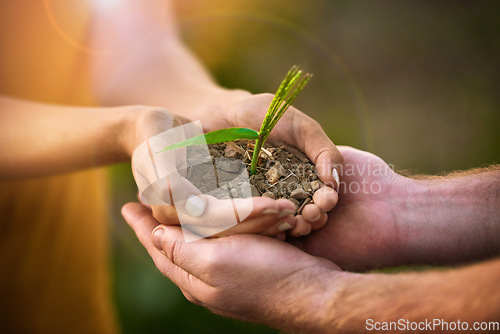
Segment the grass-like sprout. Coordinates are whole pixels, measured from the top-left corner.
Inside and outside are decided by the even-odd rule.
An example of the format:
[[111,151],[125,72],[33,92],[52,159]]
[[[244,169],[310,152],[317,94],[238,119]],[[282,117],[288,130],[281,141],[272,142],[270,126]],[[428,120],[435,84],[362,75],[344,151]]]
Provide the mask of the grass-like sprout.
[[280,85],[269,107],[259,132],[259,137],[256,142],[251,164],[250,172],[254,174],[256,173],[258,160],[262,146],[277,123],[303,89],[312,76],[311,74],[307,74],[302,78],[302,70],[296,66],[294,66],[289,71],[287,75]]
[[293,66],[288,72],[285,78],[281,83],[268,109],[259,132],[252,129],[244,128],[229,128],[218,130],[203,134],[169,146],[160,151],[160,152],[172,149],[194,145],[200,145],[220,143],[240,139],[252,139],[256,140],[250,170],[251,174],[255,174],[257,170],[257,166],[261,150],[264,143],[277,123],[303,89],[312,76],[309,72],[303,76],[303,72],[298,66]]

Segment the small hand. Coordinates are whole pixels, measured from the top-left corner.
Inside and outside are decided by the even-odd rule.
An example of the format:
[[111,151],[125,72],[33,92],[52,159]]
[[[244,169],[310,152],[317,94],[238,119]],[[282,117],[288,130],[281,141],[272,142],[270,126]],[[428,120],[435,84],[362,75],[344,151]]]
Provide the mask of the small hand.
[[[312,230],[317,230],[323,227],[327,220],[327,214],[336,204],[338,197],[334,189],[338,189],[339,178],[333,167],[342,165],[343,161],[342,155],[324,132],[318,122],[291,106],[270,134],[269,141],[284,142],[303,151],[316,166],[321,180],[327,185],[318,190],[313,197],[314,203],[306,206],[303,210],[301,215],[296,217],[296,227],[290,231],[291,235],[296,237],[308,234]],[[206,131],[210,131],[227,127],[247,127],[259,130],[269,105],[273,98],[273,94],[262,94],[254,95],[240,91],[222,93],[214,98],[215,102],[209,105],[219,106],[217,108],[200,105],[195,117],[200,119]]]
[[145,207],[137,203],[127,203],[122,210],[123,215],[147,250],[161,272],[178,285],[188,300],[201,305],[219,314],[248,321],[259,322],[285,330],[297,329],[314,331],[322,326],[327,310],[327,302],[335,291],[335,278],[341,274],[338,267],[329,261],[309,255],[291,245],[274,239],[256,235],[237,235],[216,239],[204,239],[185,244],[180,227],[160,225]]

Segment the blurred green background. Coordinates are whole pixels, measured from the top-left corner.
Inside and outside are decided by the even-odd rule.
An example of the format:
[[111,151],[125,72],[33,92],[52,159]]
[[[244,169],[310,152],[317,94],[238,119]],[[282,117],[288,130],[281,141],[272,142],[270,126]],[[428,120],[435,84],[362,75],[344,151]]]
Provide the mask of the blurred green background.
[[[247,89],[255,93],[273,92],[286,71],[295,63],[314,74],[314,78],[296,102],[297,107],[320,122],[328,135],[337,145],[348,145],[373,152],[398,169],[432,174],[470,168],[498,162],[500,157],[500,21],[498,17],[500,1],[339,1],[317,0],[302,1],[226,0],[204,1],[200,0],[178,1],[177,5],[179,25],[184,40],[224,87]],[[113,288],[119,320],[124,333],[276,333],[267,327],[222,318],[186,301],[178,289],[158,272],[121,217],[119,210],[123,202],[135,200],[136,188],[130,175],[130,165],[112,167],[114,198],[111,212],[113,235]]]

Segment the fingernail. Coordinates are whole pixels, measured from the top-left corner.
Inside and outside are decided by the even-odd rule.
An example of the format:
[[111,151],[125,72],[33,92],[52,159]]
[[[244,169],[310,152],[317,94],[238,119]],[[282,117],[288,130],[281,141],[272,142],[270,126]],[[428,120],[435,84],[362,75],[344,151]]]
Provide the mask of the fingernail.
[[185,208],[185,209],[190,215],[194,217],[198,217],[202,215],[205,210],[205,204],[201,198],[195,195],[190,195],[186,201]]
[[286,222],[283,223],[278,226],[279,231],[283,232],[289,230],[293,228],[293,226]]
[[262,215],[273,215],[278,214],[279,211],[274,209],[265,209],[262,213]]
[[335,180],[337,185],[336,190],[338,194],[339,191],[340,183],[340,179],[339,174],[336,168],[334,167],[332,170],[332,175],[334,179]]
[[153,231],[152,238],[153,243],[156,249],[165,255],[165,252],[163,251],[162,244],[162,239],[165,232],[163,229],[162,227],[158,228]]
[[288,215],[295,213],[296,210],[286,209],[285,209],[281,211],[278,217],[278,219],[286,217]]

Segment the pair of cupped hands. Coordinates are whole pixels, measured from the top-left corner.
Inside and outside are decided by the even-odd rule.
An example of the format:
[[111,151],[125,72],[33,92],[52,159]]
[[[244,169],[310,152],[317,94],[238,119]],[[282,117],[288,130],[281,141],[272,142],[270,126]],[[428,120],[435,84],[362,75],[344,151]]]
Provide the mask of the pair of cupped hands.
[[[227,230],[214,235],[222,238],[206,238],[193,242],[185,242],[178,217],[185,214],[192,217],[194,225],[205,220],[215,222],[234,215],[234,206],[220,206],[223,201],[202,194],[186,181],[171,186],[166,182],[154,189],[155,196],[165,199],[171,198],[173,190],[185,192],[184,198],[191,198],[187,209],[165,204],[146,203],[127,203],[122,210],[123,215],[162,272],[178,285],[188,299],[224,315],[252,321],[254,317],[263,317],[258,321],[272,324],[274,320],[265,320],[266,314],[255,314],[255,308],[271,294],[274,299],[281,298],[276,289],[282,291],[284,299],[288,293],[300,298],[296,291],[286,291],[287,286],[278,282],[310,280],[323,273],[347,268],[359,270],[394,264],[400,249],[395,233],[396,220],[392,210],[390,200],[404,184],[404,178],[396,174],[379,158],[372,154],[349,147],[336,147],[324,132],[320,124],[292,106],[272,131],[269,140],[288,144],[304,152],[316,166],[324,186],[314,194],[313,203],[306,206],[300,215],[294,216],[295,206],[289,200],[258,197],[236,199],[241,207],[250,202],[252,210],[246,218]],[[252,95],[243,91],[217,97],[215,102],[202,104],[191,114],[200,120],[205,132],[230,127],[259,128],[273,96],[269,94]],[[136,122],[135,137],[129,145],[135,149],[153,136],[187,121],[163,109],[150,109],[140,114]],[[134,177],[138,183],[153,183],[158,176],[158,170],[149,170],[141,164],[141,159],[133,158]],[[362,191],[351,192],[346,189],[352,183],[377,183],[377,193]],[[370,176],[367,165],[385,172]],[[355,173],[342,173],[343,166],[351,166]],[[178,162],[164,161],[174,169]],[[340,177],[340,185],[334,171],[335,167]],[[289,237],[283,242],[285,231]]]
[[[134,177],[139,188],[139,200],[152,210],[152,215],[163,225],[180,225],[204,237],[216,237],[247,233],[265,235],[284,240],[287,232],[290,236],[297,237],[307,235],[312,231],[321,229],[327,221],[327,212],[333,209],[338,200],[339,178],[338,170],[343,161],[342,155],[322,130],[319,124],[304,114],[295,109],[289,111],[280,121],[268,139],[287,144],[303,150],[315,164],[323,185],[314,195],[312,203],[305,206],[300,215],[294,216],[296,209],[295,204],[285,199],[273,199],[265,197],[254,197],[227,199],[220,199],[207,193],[202,193],[186,176],[188,168],[195,164],[206,162],[209,152],[204,146],[195,149],[203,154],[194,156],[184,147],[162,152],[163,148],[202,133],[228,127],[248,127],[258,129],[273,96],[264,94],[251,96],[234,103],[234,107],[229,112],[223,113],[223,109],[207,111],[204,117],[200,117],[202,126],[175,115],[166,110],[154,109],[146,111],[139,116],[136,122],[136,136],[132,158],[132,166]],[[230,223],[231,217],[237,217],[237,224]],[[215,175],[205,175],[205,179],[211,176],[215,179]],[[204,170],[205,174],[210,174],[210,170]]]

